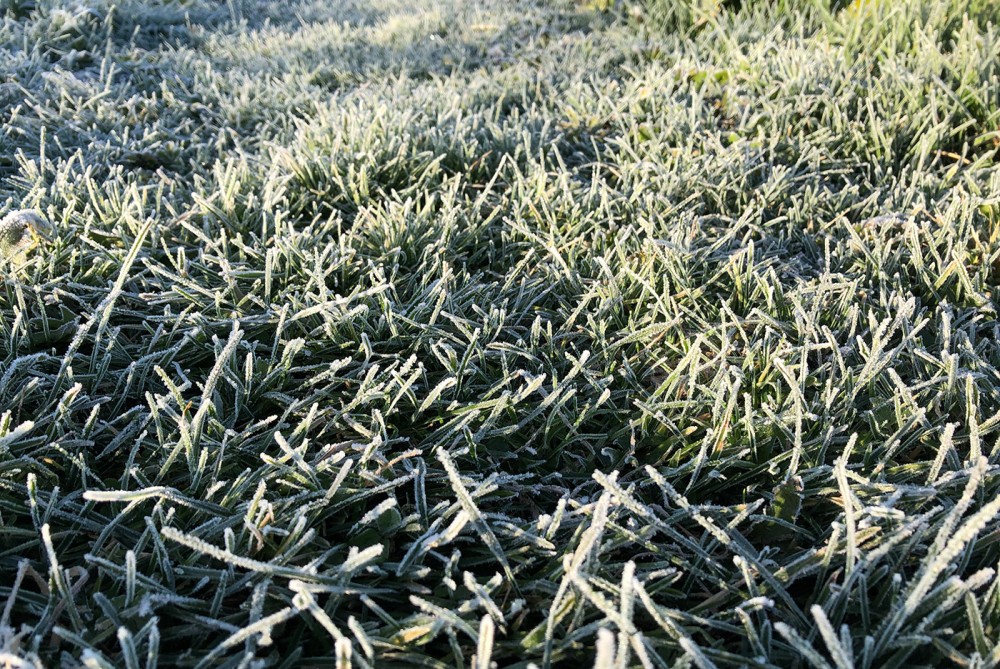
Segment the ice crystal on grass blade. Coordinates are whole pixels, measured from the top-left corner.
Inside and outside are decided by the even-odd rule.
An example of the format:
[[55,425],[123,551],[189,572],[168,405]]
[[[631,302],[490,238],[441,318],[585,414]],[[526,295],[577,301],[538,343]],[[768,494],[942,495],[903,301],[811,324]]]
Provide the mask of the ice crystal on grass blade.
[[26,627],[19,632],[15,632],[11,627],[0,625],[0,669],[45,669],[38,655],[24,648],[25,643],[30,639],[31,629]]
[[45,669],[41,658],[27,647],[31,640],[33,630],[27,625],[22,626],[19,631],[14,629],[11,624],[13,610],[17,595],[30,566],[27,560],[22,560],[7,583],[8,594],[3,611],[0,615],[0,669]]

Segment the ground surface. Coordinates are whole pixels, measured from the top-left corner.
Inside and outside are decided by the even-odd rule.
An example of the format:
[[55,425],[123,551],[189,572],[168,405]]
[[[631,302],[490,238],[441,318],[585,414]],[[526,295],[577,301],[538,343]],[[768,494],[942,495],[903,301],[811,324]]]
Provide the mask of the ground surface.
[[0,211],[34,207],[53,223],[53,235],[3,267],[0,311],[0,655],[15,666],[88,667],[528,667],[985,667],[1000,664],[1000,342],[996,308],[1000,278],[1000,36],[991,4],[918,0],[827,7],[803,0],[706,13],[677,2],[613,7],[509,1],[90,2],[3,0],[0,30]]

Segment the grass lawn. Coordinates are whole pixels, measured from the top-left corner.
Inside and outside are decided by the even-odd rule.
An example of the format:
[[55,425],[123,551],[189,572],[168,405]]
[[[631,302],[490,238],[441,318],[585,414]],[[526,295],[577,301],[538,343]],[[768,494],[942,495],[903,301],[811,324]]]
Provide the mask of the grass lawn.
[[0,668],[615,668],[633,667],[871,669],[1000,666],[1000,3],[983,0],[744,0],[580,0],[0,0],[0,215],[31,209],[45,220],[10,217],[0,237]]

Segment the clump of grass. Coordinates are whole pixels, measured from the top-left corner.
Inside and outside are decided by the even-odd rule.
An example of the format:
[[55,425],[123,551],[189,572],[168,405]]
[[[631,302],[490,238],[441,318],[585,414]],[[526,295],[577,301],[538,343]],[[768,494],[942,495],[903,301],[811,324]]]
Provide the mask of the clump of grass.
[[996,309],[1000,262],[998,143],[1000,44],[993,5],[920,0],[897,3],[658,3],[628,4],[404,2],[91,2],[72,8],[43,0],[2,5],[0,199],[52,223],[49,238],[2,277],[0,325],[0,663],[29,667],[559,667],[982,667],[1000,664],[1000,475],[1000,332]]

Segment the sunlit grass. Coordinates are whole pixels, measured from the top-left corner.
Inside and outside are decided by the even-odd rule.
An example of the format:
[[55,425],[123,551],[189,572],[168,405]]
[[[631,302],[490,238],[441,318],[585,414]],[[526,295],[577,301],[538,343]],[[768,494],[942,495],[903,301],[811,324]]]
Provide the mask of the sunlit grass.
[[0,216],[25,208],[43,216],[46,234],[12,239],[17,261],[0,265],[0,666],[33,667],[768,667],[863,668],[1000,666],[1000,330],[996,308],[1000,278],[1000,11],[993,4],[950,1],[728,3],[649,0],[634,3],[175,0],[78,3],[0,0]]

